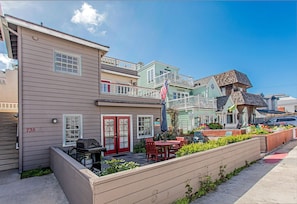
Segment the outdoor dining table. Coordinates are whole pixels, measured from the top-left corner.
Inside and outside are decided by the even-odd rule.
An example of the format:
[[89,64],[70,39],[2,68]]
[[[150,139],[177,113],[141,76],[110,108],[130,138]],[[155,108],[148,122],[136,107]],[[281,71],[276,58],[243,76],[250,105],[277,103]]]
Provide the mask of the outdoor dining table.
[[180,141],[174,140],[168,140],[166,141],[155,141],[155,144],[156,146],[164,149],[164,159],[167,160],[169,159],[169,155],[170,147],[173,145],[179,145],[180,143]]

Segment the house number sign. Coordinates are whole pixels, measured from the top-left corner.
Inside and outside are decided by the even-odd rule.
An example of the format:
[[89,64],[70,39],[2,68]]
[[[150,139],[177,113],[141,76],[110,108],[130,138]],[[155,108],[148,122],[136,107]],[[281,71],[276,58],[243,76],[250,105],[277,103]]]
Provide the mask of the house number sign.
[[35,128],[26,128],[26,133],[31,133],[35,132]]

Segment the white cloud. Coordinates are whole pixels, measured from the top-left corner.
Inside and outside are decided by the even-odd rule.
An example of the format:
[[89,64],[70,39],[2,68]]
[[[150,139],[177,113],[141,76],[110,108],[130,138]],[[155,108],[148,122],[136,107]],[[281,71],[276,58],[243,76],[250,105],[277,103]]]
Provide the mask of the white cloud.
[[103,14],[98,13],[98,11],[92,7],[92,5],[87,4],[89,3],[84,2],[80,9],[78,9],[74,11],[74,15],[71,19],[71,23],[72,22],[76,24],[81,24],[85,26],[90,33],[94,33],[97,31],[98,27],[102,25],[103,21],[104,23],[106,19],[106,13],[101,13]]
[[12,69],[14,65],[18,64],[17,63],[17,61],[12,59],[8,58],[7,54],[0,53],[0,66],[1,64],[0,68],[1,70]]
[[105,36],[107,32],[106,30],[102,31],[100,33],[101,36]]

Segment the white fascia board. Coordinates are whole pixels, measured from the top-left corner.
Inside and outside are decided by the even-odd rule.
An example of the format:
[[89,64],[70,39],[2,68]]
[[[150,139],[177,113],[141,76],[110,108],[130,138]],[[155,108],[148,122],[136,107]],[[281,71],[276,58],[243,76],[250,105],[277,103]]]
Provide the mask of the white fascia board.
[[102,72],[109,73],[111,74],[123,76],[137,79],[141,78],[138,76],[126,74],[113,71],[101,69]]
[[24,21],[14,18],[10,16],[5,16],[5,19],[10,23],[26,28],[43,33],[60,38],[73,42],[80,44],[97,49],[107,52],[109,51],[109,48],[96,43],[95,43],[73,36],[57,31],[44,27],[34,24]]
[[7,49],[7,53],[9,58],[13,59],[13,57],[10,38],[8,27],[8,24],[6,20],[2,15],[0,18],[1,29],[3,41],[5,41],[5,44]]

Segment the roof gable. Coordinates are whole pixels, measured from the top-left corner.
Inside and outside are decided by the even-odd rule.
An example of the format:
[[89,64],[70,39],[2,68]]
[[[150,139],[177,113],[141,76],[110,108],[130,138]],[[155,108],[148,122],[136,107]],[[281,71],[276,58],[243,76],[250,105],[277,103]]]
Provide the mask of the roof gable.
[[225,86],[232,84],[233,84],[237,83],[242,84],[246,86],[246,88],[252,87],[252,85],[246,74],[243,73],[236,70],[232,70],[220,74],[214,75],[215,80],[216,78],[217,83],[220,87]]
[[9,15],[4,15],[6,16],[1,16],[1,31],[0,29],[1,34],[0,35],[2,39],[5,38],[7,48],[8,52],[8,55],[10,58],[17,59],[17,43],[14,43],[15,39],[18,35],[17,30],[17,26],[23,27],[32,30],[42,33],[57,37],[58,38],[62,39],[83,45],[85,46],[94,48],[102,51],[104,54],[109,51],[109,47],[77,37],[72,35],[61,32],[47,27],[26,21]]
[[249,105],[259,107],[267,107],[267,105],[261,96],[259,95],[249,93],[245,92],[238,91],[231,93],[231,97],[235,104],[240,105]]

